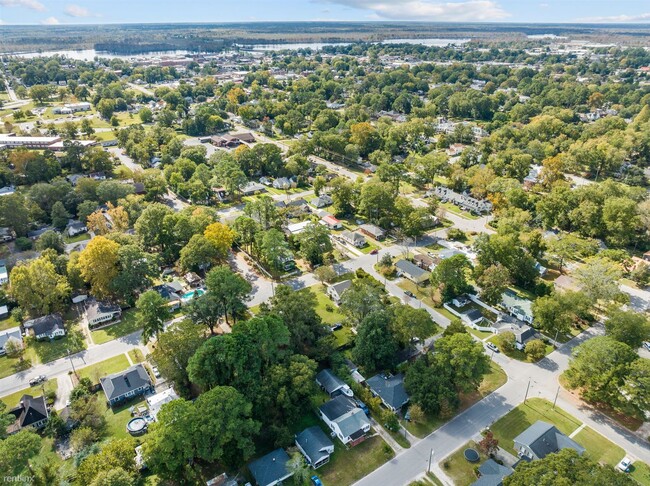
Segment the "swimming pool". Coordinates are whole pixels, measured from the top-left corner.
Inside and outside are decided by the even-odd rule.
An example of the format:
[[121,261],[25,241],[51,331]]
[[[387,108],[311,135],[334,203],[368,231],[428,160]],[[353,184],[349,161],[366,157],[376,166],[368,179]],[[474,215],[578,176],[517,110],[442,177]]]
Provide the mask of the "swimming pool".
[[188,301],[192,299],[195,295],[200,296],[204,294],[206,292],[202,289],[197,289],[189,291],[182,295],[182,301]]

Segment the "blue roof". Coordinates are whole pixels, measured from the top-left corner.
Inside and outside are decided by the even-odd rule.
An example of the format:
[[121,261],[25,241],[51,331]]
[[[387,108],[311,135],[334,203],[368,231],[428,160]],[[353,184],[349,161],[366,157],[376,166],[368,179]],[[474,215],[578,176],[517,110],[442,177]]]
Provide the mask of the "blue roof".
[[400,408],[409,401],[409,397],[404,388],[404,378],[403,374],[398,374],[393,376],[387,377],[381,374],[377,374],[366,381],[369,388],[387,404],[394,409],[398,409]]
[[267,486],[273,484],[293,475],[287,470],[287,463],[290,458],[284,449],[278,448],[272,452],[250,463],[248,467],[258,486]]

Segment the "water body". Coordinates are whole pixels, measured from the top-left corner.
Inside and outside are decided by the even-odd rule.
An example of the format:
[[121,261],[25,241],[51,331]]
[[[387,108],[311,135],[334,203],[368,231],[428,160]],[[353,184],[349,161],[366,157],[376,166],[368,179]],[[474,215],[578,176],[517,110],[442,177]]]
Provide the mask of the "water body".
[[[175,50],[126,55],[91,49],[83,50],[62,50],[24,53],[12,54],[18,57],[29,59],[39,57],[64,56],[74,60],[91,61],[96,57],[125,59],[125,60],[161,57],[183,57],[195,53],[185,50]],[[312,43],[277,43],[246,45],[240,45],[241,48],[258,52],[310,49],[315,52],[327,46],[346,46],[353,43],[346,42],[314,42]],[[471,39],[453,39],[433,38],[411,39],[391,39],[380,42],[386,44],[405,44],[422,45],[430,47],[443,47],[453,45],[461,45],[470,42]]]

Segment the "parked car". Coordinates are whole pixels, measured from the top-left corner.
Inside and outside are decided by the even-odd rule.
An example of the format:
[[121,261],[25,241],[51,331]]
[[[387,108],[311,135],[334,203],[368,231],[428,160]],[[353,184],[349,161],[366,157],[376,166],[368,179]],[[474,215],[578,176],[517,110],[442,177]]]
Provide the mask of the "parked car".
[[323,486],[323,484],[319,477],[317,475],[313,475],[311,478],[311,480],[314,486]]
[[499,353],[499,349],[495,344],[491,342],[487,342],[486,345],[487,348],[497,353]]
[[629,472],[630,467],[632,462],[630,458],[626,457],[625,457],[618,463],[617,468],[620,470],[624,472]]
[[35,386],[41,383],[46,381],[46,379],[47,379],[45,375],[40,375],[30,379],[29,382],[30,386]]
[[379,254],[378,253],[378,249],[374,249],[372,250],[371,250],[370,254],[373,255]]
[[331,326],[330,325],[330,330],[333,332],[337,330],[342,329],[342,325],[340,322],[335,324]]
[[404,294],[412,298],[415,298],[415,295],[410,291],[406,290],[405,292],[404,290]]
[[648,350],[650,351],[650,342],[646,341],[644,342],[643,343],[643,347]]
[[354,400],[356,404],[368,417],[370,416],[370,412],[368,406],[362,401],[356,398],[352,399]]
[[151,367],[152,373],[153,373],[155,378],[157,378],[157,379],[161,377],[161,375],[157,366],[153,366]]

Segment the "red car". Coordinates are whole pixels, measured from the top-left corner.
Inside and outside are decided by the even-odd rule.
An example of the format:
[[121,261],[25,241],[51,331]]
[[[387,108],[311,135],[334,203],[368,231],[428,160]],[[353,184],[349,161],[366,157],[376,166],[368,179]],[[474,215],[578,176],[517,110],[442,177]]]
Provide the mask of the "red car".
[[377,249],[373,249],[370,253],[371,255],[375,255],[379,252],[378,251]]

